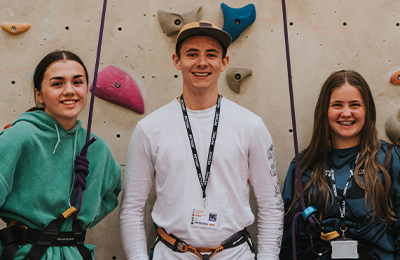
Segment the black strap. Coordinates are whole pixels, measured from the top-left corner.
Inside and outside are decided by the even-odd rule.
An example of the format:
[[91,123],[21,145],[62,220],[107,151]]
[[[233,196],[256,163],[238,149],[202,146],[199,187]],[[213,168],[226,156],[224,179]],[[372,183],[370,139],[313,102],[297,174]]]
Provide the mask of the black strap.
[[[83,241],[77,241],[77,243],[76,247],[80,253],[83,259],[84,260],[92,260],[92,255],[90,251],[84,244],[84,239],[83,237]],[[74,219],[73,225],[73,229],[77,232],[82,231],[82,229],[80,223],[78,219]],[[85,231],[84,231],[85,233],[87,232]]]
[[219,95],[218,95],[216,108],[213,127],[210,144],[209,151],[207,159],[207,164],[204,181],[203,180],[199,159],[190,123],[189,118],[183,97],[183,93],[180,97],[181,107],[186,127],[191,148],[197,173],[199,180],[203,193],[203,199],[207,198],[206,197],[206,189],[208,182],[210,171],[213,154],[217,133],[218,126],[219,122],[220,112],[221,103]]
[[255,249],[250,235],[246,228],[244,228],[244,229],[236,233],[221,243],[221,244],[224,248],[225,249],[234,247],[239,245],[245,242],[247,242],[252,252],[255,253]]
[[[342,232],[346,231],[345,217],[346,211],[346,198],[348,187],[351,181],[351,180],[354,175],[355,167],[360,156],[360,153],[358,153],[353,166],[353,169],[350,169],[350,174],[346,183],[343,189],[343,199],[339,199],[337,191],[337,187],[336,182],[333,166],[331,166],[331,169],[326,171],[327,173],[328,180],[328,184],[331,184],[334,196],[339,206],[340,216],[340,221],[341,225],[340,228]],[[329,161],[329,165],[333,165],[332,157],[330,155]]]
[[14,257],[19,248],[18,245],[17,241],[17,237],[18,227],[16,226],[11,226],[0,230],[0,239],[3,246],[3,250],[1,255],[0,258],[2,260],[10,260],[14,259]]
[[0,231],[0,236],[1,242],[4,246],[2,254],[0,258],[2,260],[12,260],[19,249],[18,245],[32,244],[31,248],[23,260],[38,260],[42,259],[48,248],[52,246],[75,246],[78,250],[84,260],[91,260],[92,256],[90,251],[84,244],[86,231],[82,230],[78,220],[74,218],[73,227],[74,231],[68,232],[63,232],[59,231],[65,219],[62,214],[57,219],[53,220],[44,230],[30,229],[18,226],[10,226]]
[[43,233],[37,241],[33,244],[31,248],[27,254],[23,259],[24,260],[41,260],[47,250],[51,245],[51,241],[53,241],[54,240],[56,236],[56,232],[60,230],[63,222],[65,220],[63,216],[61,214],[58,218],[49,223],[49,225],[45,228]]
[[18,245],[33,244],[38,243],[38,244],[63,247],[64,246],[74,246],[79,245],[84,243],[86,234],[86,231],[82,230],[83,231],[77,231],[65,232],[57,231],[59,232],[33,229],[26,230],[21,228],[20,227],[19,232],[17,239]]

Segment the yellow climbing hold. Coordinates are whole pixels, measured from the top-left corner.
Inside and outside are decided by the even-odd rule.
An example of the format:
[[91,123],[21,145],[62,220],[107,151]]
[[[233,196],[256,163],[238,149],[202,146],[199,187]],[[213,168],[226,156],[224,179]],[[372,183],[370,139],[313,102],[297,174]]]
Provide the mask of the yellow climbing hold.
[[19,34],[28,30],[31,28],[31,24],[27,23],[17,23],[5,22],[7,23],[2,23],[1,26],[4,30],[14,35]]

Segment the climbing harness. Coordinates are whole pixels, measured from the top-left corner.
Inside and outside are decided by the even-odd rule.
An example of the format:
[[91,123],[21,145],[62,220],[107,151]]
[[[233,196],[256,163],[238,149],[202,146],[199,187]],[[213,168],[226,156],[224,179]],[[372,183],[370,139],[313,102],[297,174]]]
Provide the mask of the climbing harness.
[[[91,251],[84,245],[86,231],[81,228],[78,217],[82,204],[82,193],[86,188],[86,178],[89,173],[89,161],[86,159],[88,148],[93,142],[97,140],[97,137],[90,138],[94,102],[100,56],[104,27],[107,0],[104,0],[101,21],[98,44],[95,68],[87,130],[86,142],[79,155],[76,156],[74,172],[77,174],[74,183],[75,191],[71,199],[69,208],[57,218],[51,222],[44,230],[31,229],[24,225],[18,225],[17,220],[12,220],[9,224],[7,228],[0,230],[0,239],[3,246],[4,246],[2,254],[0,257],[1,260],[12,260],[19,249],[18,245],[32,244],[31,248],[23,260],[41,260],[49,247],[54,246],[60,247],[69,246],[75,246],[78,250],[84,260],[92,260]],[[72,215],[74,215],[73,224],[73,231],[65,232],[60,231],[64,221]],[[71,206],[74,205],[77,199],[77,208]]]
[[249,233],[246,228],[236,233],[224,241],[217,247],[197,248],[190,245],[181,240],[172,234],[168,234],[163,228],[159,227],[157,229],[158,236],[155,243],[153,249],[160,240],[162,243],[175,252],[183,253],[188,252],[193,253],[201,259],[207,260],[226,249],[235,247],[244,243],[247,242],[252,252],[255,253],[255,249],[253,244]]
[[8,227],[1,230],[0,233],[0,240],[4,247],[0,259],[3,260],[12,260],[19,249],[18,245],[23,246],[27,244],[32,244],[31,248],[23,260],[40,260],[42,258],[49,247],[54,246],[62,247],[67,246],[75,246],[78,250],[84,260],[91,260],[92,258],[91,253],[84,244],[86,232],[81,227],[77,218],[74,218],[73,223],[73,231],[64,232],[60,231],[63,223],[67,219],[77,210],[73,207],[71,207],[54,220],[43,230],[31,229],[24,225],[19,225],[18,221],[14,220],[9,223]]

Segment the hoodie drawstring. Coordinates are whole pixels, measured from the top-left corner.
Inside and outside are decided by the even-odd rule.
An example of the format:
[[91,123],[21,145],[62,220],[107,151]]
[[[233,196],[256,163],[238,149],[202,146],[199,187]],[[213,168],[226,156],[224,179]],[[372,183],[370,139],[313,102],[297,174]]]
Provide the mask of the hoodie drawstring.
[[57,142],[54,149],[53,153],[54,155],[58,146],[61,141],[60,140],[60,136],[59,131],[57,125],[58,124],[55,124],[55,128],[57,133]]

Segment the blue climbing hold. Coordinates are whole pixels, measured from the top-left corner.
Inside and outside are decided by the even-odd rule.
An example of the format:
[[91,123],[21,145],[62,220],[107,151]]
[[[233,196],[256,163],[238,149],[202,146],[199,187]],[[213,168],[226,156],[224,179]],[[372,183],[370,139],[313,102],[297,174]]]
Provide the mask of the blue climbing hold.
[[231,35],[233,42],[240,36],[242,32],[250,26],[255,20],[256,16],[256,12],[254,4],[249,4],[243,7],[239,8],[234,8],[230,7],[224,3],[222,3],[221,6],[224,16],[224,23],[223,30],[227,32]]

